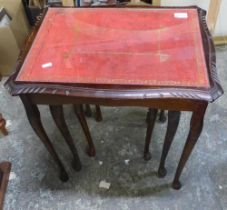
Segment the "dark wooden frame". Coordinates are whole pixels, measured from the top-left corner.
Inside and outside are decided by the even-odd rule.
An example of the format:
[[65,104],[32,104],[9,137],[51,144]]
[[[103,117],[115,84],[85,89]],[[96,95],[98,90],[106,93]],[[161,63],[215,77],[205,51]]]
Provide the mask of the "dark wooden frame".
[[[216,68],[216,62],[215,51],[212,39],[206,24],[206,12],[200,8],[193,6],[191,7],[176,7],[179,8],[190,8],[197,9],[200,22],[201,35],[202,37],[207,68],[209,76],[210,88],[166,87],[155,87],[149,86],[145,87],[125,85],[97,85],[75,84],[38,83],[29,83],[15,82],[16,77],[31,46],[44,16],[33,29],[24,47],[21,51],[17,64],[15,73],[6,82],[5,86],[13,96],[20,96],[24,104],[27,111],[27,115],[38,135],[47,140],[46,135],[42,127],[37,110],[37,104],[46,104],[54,106],[61,106],[64,104],[92,104],[110,106],[140,106],[157,109],[169,110],[169,122],[174,122],[176,126],[178,119],[171,120],[171,116],[174,118],[180,114],[177,114],[173,111],[191,111],[193,112],[189,134],[177,170],[172,186],[176,189],[180,188],[179,178],[185,164],[201,132],[202,128],[203,120],[206,108],[209,102],[213,102],[224,93],[217,77]],[[175,133],[174,132],[166,136],[165,144],[163,149],[162,162],[159,168],[159,175],[162,176],[165,174],[164,162]],[[150,140],[152,134],[154,117],[148,119],[148,130],[146,140],[146,145],[144,157],[148,156]],[[53,156],[58,163],[62,176],[66,173],[55,154]],[[128,6],[139,8],[160,8],[158,7],[136,6]],[[118,4],[116,7],[125,7]],[[161,7],[164,8],[177,8],[175,7]],[[168,123],[169,127],[172,124]]]

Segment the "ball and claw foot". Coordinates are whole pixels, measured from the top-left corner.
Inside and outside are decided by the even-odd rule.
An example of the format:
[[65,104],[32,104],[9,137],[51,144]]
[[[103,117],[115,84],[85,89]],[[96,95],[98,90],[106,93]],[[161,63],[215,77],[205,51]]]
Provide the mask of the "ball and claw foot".
[[69,178],[67,173],[65,171],[61,171],[60,176],[61,177],[59,177],[62,182],[67,182]]
[[172,188],[176,190],[179,190],[180,189],[182,185],[181,185],[180,181],[174,181],[172,184]]
[[74,161],[72,161],[72,168],[76,171],[80,171],[82,167],[81,163],[77,163]]
[[87,147],[87,152],[88,156],[93,157],[97,154],[96,153],[95,148],[93,148]]
[[144,152],[144,160],[148,161],[149,160],[153,157],[152,156],[150,152],[146,152],[145,154]]
[[158,177],[160,178],[164,178],[166,176],[167,172],[167,170],[163,167],[164,168],[159,168],[158,171]]

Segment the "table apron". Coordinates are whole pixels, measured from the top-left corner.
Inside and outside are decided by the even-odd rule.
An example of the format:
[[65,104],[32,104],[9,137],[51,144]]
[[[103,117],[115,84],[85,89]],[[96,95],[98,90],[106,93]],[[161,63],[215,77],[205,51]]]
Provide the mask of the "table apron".
[[169,110],[191,111],[195,111],[201,105],[208,102],[205,101],[188,99],[161,99],[163,98],[157,99],[112,99],[106,98],[78,97],[62,96],[58,95],[40,94],[26,94],[30,99],[31,102],[35,104],[59,105],[70,104],[93,104],[105,106],[127,106],[144,107],[148,107]]

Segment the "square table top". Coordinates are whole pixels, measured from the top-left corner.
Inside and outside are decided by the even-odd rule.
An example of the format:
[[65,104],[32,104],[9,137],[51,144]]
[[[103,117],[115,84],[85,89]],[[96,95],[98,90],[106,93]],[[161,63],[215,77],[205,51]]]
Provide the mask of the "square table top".
[[151,86],[169,86],[210,88],[210,84],[205,59],[197,9],[193,8],[166,8],[162,9],[148,8],[49,8],[28,54],[15,80],[18,82],[64,83],[73,84],[97,84]]

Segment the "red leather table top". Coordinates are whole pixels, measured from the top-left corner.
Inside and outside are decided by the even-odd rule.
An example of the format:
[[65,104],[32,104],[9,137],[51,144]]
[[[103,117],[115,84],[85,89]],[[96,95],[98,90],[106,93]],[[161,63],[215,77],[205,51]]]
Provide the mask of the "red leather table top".
[[148,86],[166,86],[209,87],[209,82],[203,49],[197,11],[196,9],[158,9],[126,8],[49,8],[32,46],[15,81],[27,82],[74,83],[134,85]]

